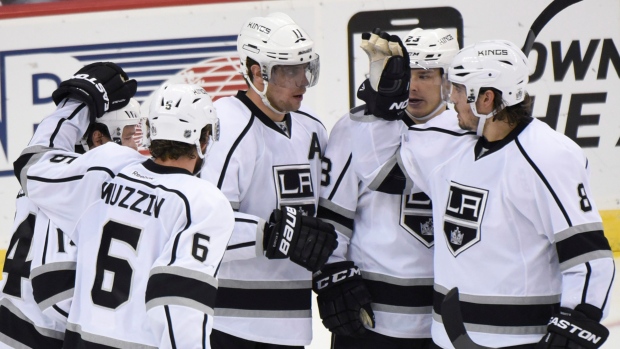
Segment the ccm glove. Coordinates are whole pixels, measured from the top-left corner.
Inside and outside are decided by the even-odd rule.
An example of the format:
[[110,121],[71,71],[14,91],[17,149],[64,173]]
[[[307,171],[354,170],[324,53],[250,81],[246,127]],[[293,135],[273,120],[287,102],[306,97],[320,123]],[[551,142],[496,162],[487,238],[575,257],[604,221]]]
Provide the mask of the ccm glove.
[[85,66],[81,69],[77,71],[75,75],[69,79],[62,82],[58,88],[53,92],[52,97],[57,106],[64,98],[72,98],[86,103],[90,112],[91,122],[100,117],[105,113],[123,108],[129,103],[131,97],[135,95],[137,88],[137,82],[134,80],[129,80],[127,74],[117,64],[110,62],[97,62]]
[[345,261],[327,265],[320,271],[316,272],[313,276],[313,289],[317,296],[317,302],[320,316],[325,327],[335,334],[345,336],[358,336],[364,333],[367,327],[374,328],[375,324],[374,314],[370,306],[371,296],[364,283],[359,268],[349,261]]
[[397,120],[401,119],[408,104],[409,96],[409,87],[411,74],[409,56],[402,42],[398,36],[375,29],[372,33],[363,33],[361,48],[367,53],[370,63],[369,78],[362,83],[358,89],[357,97],[366,102],[366,113],[388,120]]
[[560,314],[553,316],[550,321],[547,328],[547,333],[537,345],[536,349],[599,349],[609,336],[609,330],[598,322],[602,317],[602,311],[594,306],[587,304],[580,304],[573,310],[565,308],[561,308]]
[[283,210],[275,209],[272,213],[269,220],[264,229],[265,235],[263,241],[265,256],[270,259],[279,259],[288,258],[295,263],[311,271],[319,270],[326,262],[338,245],[335,229],[331,224],[324,222],[317,218],[304,216],[296,209],[292,207],[287,207]]

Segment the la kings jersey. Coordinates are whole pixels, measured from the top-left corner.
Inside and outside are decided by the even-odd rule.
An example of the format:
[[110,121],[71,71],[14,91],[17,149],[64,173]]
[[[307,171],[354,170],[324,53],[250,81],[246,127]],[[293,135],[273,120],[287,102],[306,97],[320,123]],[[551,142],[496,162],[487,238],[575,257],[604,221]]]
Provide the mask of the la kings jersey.
[[262,112],[240,91],[236,96],[218,99],[214,104],[220,116],[221,128],[220,142],[214,144],[209,154],[208,161],[200,174],[219,187],[235,209],[236,221],[235,230],[218,275],[220,283],[216,305],[216,315],[214,326],[217,330],[248,340],[285,345],[308,345],[311,340],[311,273],[287,259],[269,260],[262,255],[262,228],[274,209],[292,206],[311,216],[315,216],[318,199],[321,176],[321,157],[327,141],[326,130],[319,120],[304,112],[292,112],[286,115],[287,134]]
[[[354,170],[356,158],[352,156],[352,149],[359,140],[353,140],[352,130],[360,124],[350,118],[365,122],[368,127],[376,127],[379,132],[385,132],[385,141],[392,140],[397,145],[400,140],[391,135],[405,133],[409,127],[403,122],[386,122],[363,116],[363,106],[352,110],[352,117],[347,114],[337,122],[331,132],[325,156],[331,163],[330,182],[322,187],[319,211],[319,217],[333,224],[337,230],[350,238],[350,245],[340,244],[330,259],[330,263],[341,259],[352,260],[361,270],[364,282],[370,293],[376,322],[375,328],[371,330],[387,336],[401,338],[430,338],[433,285],[433,224],[430,198],[418,190],[402,195],[393,195],[371,190],[357,177]],[[446,111],[434,119],[444,118],[456,120],[455,112]]]
[[16,200],[16,211],[12,234],[3,271],[3,278],[0,284],[0,347],[4,347],[2,343],[8,347],[15,348],[25,347],[34,348],[62,348],[64,333],[66,325],[66,314],[68,307],[64,304],[62,310],[57,304],[49,313],[45,313],[38,307],[33,291],[33,285],[30,279],[32,275],[31,269],[36,262],[33,250],[42,249],[46,245],[37,233],[46,229],[50,224],[49,220],[27,196],[20,190]]
[[26,166],[15,168],[27,194],[75,243],[78,249],[75,291],[69,315],[65,340],[65,347],[93,345],[103,348],[200,348],[209,347],[208,339],[212,325],[213,308],[217,283],[215,275],[234,226],[232,210],[224,196],[212,185],[192,176],[187,170],[159,165],[129,148],[109,142],[80,156],[60,150],[26,154],[17,162]]
[[[62,348],[67,316],[75,277],[75,248],[36,205],[20,190],[16,200],[16,210],[13,231],[3,272],[3,279],[0,285],[1,295],[0,320],[0,342],[15,348],[26,346],[30,348]],[[53,114],[48,121],[38,126],[37,132],[32,141],[47,146],[69,150],[73,148],[74,139],[80,127],[86,127],[88,122],[74,117],[84,109],[77,104],[68,103],[75,106],[67,108],[59,107]],[[38,278],[38,267],[44,265],[49,268],[50,273],[46,273],[44,277]],[[63,287],[50,287],[48,276]],[[67,119],[72,119],[73,123],[63,124]],[[46,304],[41,304],[44,296]]]
[[[612,255],[590,190],[587,162],[581,149],[573,142],[534,118],[528,123],[519,124],[503,141],[488,143],[481,137],[477,142],[438,130],[431,132],[412,128],[404,140],[397,157],[407,176],[426,191],[433,201],[433,215],[435,219],[435,300],[432,333],[433,341],[444,348],[452,348],[441,321],[441,302],[446,292],[454,287],[459,287],[463,319],[473,340],[482,346],[503,347],[538,342],[544,333],[551,315],[558,312],[560,306],[572,309],[579,303],[588,303],[608,312],[608,298],[614,271]],[[447,149],[441,161],[425,156],[421,143]],[[360,171],[371,178],[376,169],[368,166]]]

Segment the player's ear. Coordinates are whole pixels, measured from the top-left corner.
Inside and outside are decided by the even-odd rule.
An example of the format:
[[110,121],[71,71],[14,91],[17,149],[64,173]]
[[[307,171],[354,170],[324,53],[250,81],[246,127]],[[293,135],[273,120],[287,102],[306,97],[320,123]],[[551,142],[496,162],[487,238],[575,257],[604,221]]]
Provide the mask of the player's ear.
[[252,80],[255,86],[259,84],[263,84],[264,82],[262,77],[261,70],[260,66],[257,64],[255,64],[250,67],[250,72],[252,75]]

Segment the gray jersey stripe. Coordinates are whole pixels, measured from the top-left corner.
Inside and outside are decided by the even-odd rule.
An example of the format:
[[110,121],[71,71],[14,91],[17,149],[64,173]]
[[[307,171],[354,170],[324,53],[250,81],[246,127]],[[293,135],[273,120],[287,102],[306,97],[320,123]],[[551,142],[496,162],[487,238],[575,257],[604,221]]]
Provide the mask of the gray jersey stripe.
[[[464,302],[480,304],[499,305],[539,305],[559,303],[561,299],[561,294],[542,296],[497,296],[483,295],[485,296],[469,295],[461,293],[459,295],[460,301]],[[434,290],[444,295],[449,291],[444,287],[435,283]]]
[[371,272],[367,271],[362,271],[362,275],[364,279],[375,281],[385,282],[391,284],[401,286],[432,286],[434,280],[432,277],[428,278],[417,278],[413,279],[409,278],[400,278],[384,274]]
[[[468,332],[479,332],[491,334],[512,335],[520,335],[537,334],[544,335],[547,331],[547,326],[496,326],[473,324],[469,323],[465,323],[465,326]],[[441,316],[433,312],[433,320],[443,324]]]
[[596,222],[598,223],[589,223],[570,227],[563,231],[559,232],[555,234],[555,243],[562,241],[580,233],[595,231],[603,231],[603,227],[602,223]]
[[157,347],[131,342],[122,341],[120,340],[94,334],[83,331],[80,325],[68,322],[67,325],[67,330],[80,334],[81,338],[85,341],[89,342],[113,347],[121,349],[157,349]]
[[278,311],[258,310],[245,310],[241,309],[219,308],[215,308],[215,316],[230,317],[237,317],[260,318],[311,318],[312,313],[311,310]]
[[409,307],[389,305],[377,303],[371,303],[371,308],[375,311],[400,314],[415,315],[431,314],[432,310],[432,306],[418,307]]
[[222,288],[253,289],[309,289],[312,287],[311,280],[302,280],[280,281],[251,281],[241,280],[223,279],[219,279],[219,287]]

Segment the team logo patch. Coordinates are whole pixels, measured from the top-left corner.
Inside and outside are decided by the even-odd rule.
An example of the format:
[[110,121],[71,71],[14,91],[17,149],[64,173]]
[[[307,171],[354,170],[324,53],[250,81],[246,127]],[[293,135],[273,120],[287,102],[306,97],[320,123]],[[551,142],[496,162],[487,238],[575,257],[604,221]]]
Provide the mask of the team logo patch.
[[428,248],[434,245],[433,223],[432,212],[432,203],[429,197],[423,193],[416,193],[409,195],[403,195],[401,201],[401,206],[400,225],[414,237]]
[[444,231],[448,248],[455,257],[481,240],[481,232],[480,228],[488,196],[487,190],[466,186],[452,182],[450,188],[444,220]]
[[301,211],[302,214],[309,216],[314,216],[316,209],[316,201],[313,181],[309,163],[302,165],[273,166],[273,172],[278,201],[278,206],[282,208],[286,206],[293,207]]

